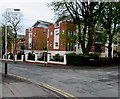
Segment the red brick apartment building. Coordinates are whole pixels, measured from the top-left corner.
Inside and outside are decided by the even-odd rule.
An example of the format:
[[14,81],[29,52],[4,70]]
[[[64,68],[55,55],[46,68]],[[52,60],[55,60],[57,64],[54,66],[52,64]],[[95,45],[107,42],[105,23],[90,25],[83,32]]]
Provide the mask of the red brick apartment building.
[[[49,26],[47,38],[47,46],[49,51],[57,51],[66,52],[64,51],[68,52],[72,52],[70,51],[78,53],[82,53],[82,51],[80,46],[81,45],[72,43],[70,42],[72,41],[68,42],[69,40],[66,38],[70,36],[75,36],[76,34],[76,25],[70,22],[59,22],[61,23],[53,24],[52,24]],[[95,34],[94,36],[95,39],[91,48],[91,51],[89,52],[101,52],[99,53],[105,52],[105,46],[102,46],[100,43],[100,42],[95,41],[98,39],[96,38],[100,36]],[[75,42],[77,41],[73,41],[71,42]]]
[[26,30],[26,45],[25,49],[28,50],[45,50],[47,47],[47,35],[48,27],[51,23],[52,25],[52,23],[39,20],[39,21],[36,22],[31,28],[27,29]]
[[75,51],[76,50],[75,45],[72,45],[74,44],[66,41],[68,41],[67,36],[68,35],[75,35],[76,28],[75,25],[69,22],[62,22],[55,24],[51,24],[49,27],[47,38],[47,42],[48,50],[51,51]]
[[[68,40],[67,36],[74,36],[76,35],[75,31],[76,33],[76,25],[70,22],[67,22],[65,21],[54,24],[52,24],[52,23],[39,20],[39,21],[36,22],[31,28],[27,29],[26,30],[26,50],[32,51],[36,52],[44,50],[48,50],[50,54],[51,53],[55,54],[59,53],[60,54],[65,54],[73,52],[78,53],[82,53],[82,52],[81,48],[79,44],[75,44],[71,42],[76,42],[76,40],[72,41]],[[95,41],[94,40],[93,45],[91,49],[91,52],[105,52],[105,48],[104,46],[102,47],[100,43]],[[96,35],[95,36],[96,38]]]

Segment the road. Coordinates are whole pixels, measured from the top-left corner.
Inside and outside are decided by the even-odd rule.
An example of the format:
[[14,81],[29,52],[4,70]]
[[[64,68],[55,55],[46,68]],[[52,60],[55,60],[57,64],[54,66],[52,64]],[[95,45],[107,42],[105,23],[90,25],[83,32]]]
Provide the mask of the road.
[[[55,68],[42,66],[39,64],[21,63],[13,64],[15,63],[9,63],[8,66],[8,72],[13,74],[21,76],[32,79],[38,81],[39,81],[57,88],[69,93],[77,97],[118,97],[118,74],[119,76],[118,70],[118,66],[113,67],[88,69],[90,68],[85,69],[77,68],[79,69],[67,68],[68,69],[63,68]],[[3,64],[3,72],[4,70],[4,62]],[[57,67],[57,65],[55,66]]]

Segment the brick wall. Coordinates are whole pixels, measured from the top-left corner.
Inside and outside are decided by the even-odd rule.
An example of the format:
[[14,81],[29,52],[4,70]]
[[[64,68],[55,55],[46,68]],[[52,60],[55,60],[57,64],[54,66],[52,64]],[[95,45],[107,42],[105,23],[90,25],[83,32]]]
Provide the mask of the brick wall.
[[[26,31],[26,50],[42,50],[46,48],[47,46],[47,29],[37,27],[33,27],[31,32],[30,32],[28,28]],[[28,47],[29,45],[28,46],[29,42],[29,33],[33,33],[32,34],[32,45],[31,46],[33,47],[30,48]]]
[[[49,27],[48,40],[49,40],[48,43],[48,47],[49,51],[66,51],[67,47],[67,42],[65,41],[67,41],[66,37],[68,32],[68,30],[72,30],[75,31],[75,25],[71,24],[73,23],[67,22],[63,22],[58,24],[60,25],[57,27],[56,28],[55,24],[50,25]],[[54,30],[57,29],[59,29],[59,46],[58,44],[59,48],[60,49],[54,49],[54,43],[55,45],[54,40],[54,34],[55,36],[54,32],[55,34]],[[63,32],[64,30],[64,34]]]

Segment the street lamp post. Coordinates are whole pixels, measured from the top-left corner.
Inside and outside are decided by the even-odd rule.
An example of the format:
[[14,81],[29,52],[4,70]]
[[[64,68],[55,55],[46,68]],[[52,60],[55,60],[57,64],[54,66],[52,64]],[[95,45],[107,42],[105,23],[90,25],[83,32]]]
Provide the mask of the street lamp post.
[[5,14],[6,14],[5,17],[6,17],[5,22],[5,55],[6,59],[5,64],[5,75],[7,78],[7,58],[8,48],[7,50],[8,46],[8,44],[7,37],[8,39],[8,35],[7,31],[8,33],[7,29],[8,25],[7,27],[8,19],[8,11],[11,10],[16,11],[20,11],[20,9],[7,8]]

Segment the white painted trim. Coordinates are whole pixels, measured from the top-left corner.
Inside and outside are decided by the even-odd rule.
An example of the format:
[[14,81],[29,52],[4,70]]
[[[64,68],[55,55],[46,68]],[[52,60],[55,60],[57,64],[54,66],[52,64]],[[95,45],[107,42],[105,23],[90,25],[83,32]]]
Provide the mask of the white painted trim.
[[[59,49],[59,37],[60,29],[54,29],[54,42],[53,49]],[[58,47],[56,47],[56,41],[58,43]],[[57,35],[56,36],[56,34],[57,34]]]

